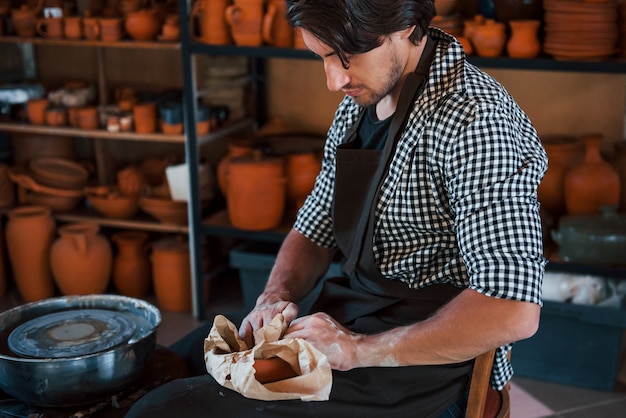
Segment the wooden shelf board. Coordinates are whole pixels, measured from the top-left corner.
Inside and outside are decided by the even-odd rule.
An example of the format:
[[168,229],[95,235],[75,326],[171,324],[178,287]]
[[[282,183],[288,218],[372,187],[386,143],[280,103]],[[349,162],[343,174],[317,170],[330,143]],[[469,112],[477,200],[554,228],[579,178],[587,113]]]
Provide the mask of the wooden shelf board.
[[125,39],[114,42],[107,42],[99,40],[73,39],[54,39],[35,37],[0,36],[0,43],[25,43],[41,45],[58,46],[87,47],[123,48],[138,49],[167,49],[176,50],[180,49],[180,42],[141,41],[137,41]]

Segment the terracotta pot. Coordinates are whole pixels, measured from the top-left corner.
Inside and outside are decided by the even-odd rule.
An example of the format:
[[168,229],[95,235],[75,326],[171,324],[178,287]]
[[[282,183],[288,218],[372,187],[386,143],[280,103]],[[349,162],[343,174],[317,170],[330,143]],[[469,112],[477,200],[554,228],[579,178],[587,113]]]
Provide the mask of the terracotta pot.
[[595,214],[600,213],[603,206],[618,206],[620,197],[620,179],[618,174],[610,164],[603,159],[600,150],[601,143],[603,138],[601,134],[590,134],[583,137],[585,148],[585,155],[583,161],[568,171],[565,177],[565,203],[568,214]]
[[288,202],[292,209],[299,209],[312,190],[314,186],[316,178],[321,169],[321,161],[314,152],[309,152],[305,153],[291,154],[286,156],[285,164],[287,181],[286,186],[286,194]]
[[263,44],[262,34],[263,12],[263,0],[235,0],[233,5],[227,6],[225,13],[225,17],[230,29],[233,38],[236,44],[240,46],[259,46]]
[[548,136],[542,138],[542,142],[547,153],[548,157],[548,169],[538,188],[538,195],[542,208],[555,218],[558,218],[566,213],[564,190],[564,185],[565,175],[568,170],[581,162],[584,156],[584,146],[582,142],[579,138],[563,136]]
[[132,218],[137,212],[139,208],[138,203],[138,197],[132,196],[122,195],[116,186],[98,186],[94,187],[89,187],[85,188],[85,194],[87,199],[90,204],[97,212],[106,217],[112,218],[125,219]]
[[272,357],[274,358],[262,359],[255,359],[253,366],[255,370],[255,379],[261,383],[264,384],[286,379],[298,376],[298,375],[288,362],[278,357]]
[[52,245],[50,252],[50,263],[55,281],[63,295],[83,295],[104,293],[109,285],[112,265],[112,252],[111,245],[105,237],[99,234],[99,225],[88,223],[76,223],[65,225],[57,229],[60,236]]
[[626,141],[622,141],[614,144],[615,156],[614,163],[613,165],[617,172],[620,178],[620,199],[619,210],[622,212],[626,212]]
[[128,34],[133,40],[142,41],[147,41],[154,40],[160,31],[161,25],[161,19],[156,9],[141,9],[126,14],[125,23],[125,29]]
[[67,125],[67,113],[65,108],[57,107],[50,107],[46,109],[45,116],[46,124],[50,126],[63,126]]
[[[117,17],[102,17],[99,19],[100,33],[100,37],[102,41],[107,42],[114,42],[119,40],[123,38],[124,32],[122,26],[122,22],[121,18]],[[131,110],[131,108],[125,109],[120,108],[121,111]]]
[[95,17],[83,17],[83,31],[85,39],[90,40],[96,40],[100,38],[100,19]]
[[153,285],[159,308],[167,311],[178,312],[185,312],[190,311],[192,306],[191,293],[191,277],[189,245],[180,236],[160,239],[152,244],[152,257]]
[[46,98],[37,98],[28,100],[26,106],[27,115],[30,123],[37,125],[44,125],[46,122],[46,111],[50,104],[50,101]]
[[78,16],[69,16],[64,18],[64,37],[70,39],[79,39],[83,38],[83,28],[82,17]]
[[140,298],[146,296],[150,290],[152,281],[151,270],[151,265],[148,252],[147,241],[150,235],[146,232],[140,231],[120,231],[113,234],[111,238],[117,247],[117,251],[114,257],[112,275],[112,280],[117,290],[123,295],[136,298]]
[[36,30],[38,10],[31,9],[25,4],[19,9],[13,9],[11,15],[11,19],[14,31],[16,32],[18,36],[25,37],[34,37],[36,34]]
[[284,0],[269,0],[267,6],[267,10],[263,19],[262,31],[263,39],[267,44],[278,47],[292,47],[294,40],[293,28],[286,18],[286,4]]
[[230,29],[225,16],[226,9],[230,4],[230,0],[197,0],[194,4],[190,17],[191,27],[198,25],[199,36],[196,40],[203,43],[219,45],[223,45],[232,44],[233,41],[230,33]]
[[63,17],[55,17],[53,18],[49,18],[37,19],[36,26],[36,32],[41,36],[45,38],[58,39],[63,37]]
[[83,106],[85,107],[80,107],[77,111],[78,126],[82,129],[90,130],[99,129],[99,113],[97,107],[93,106]]
[[252,143],[250,140],[233,140],[228,143],[228,150],[226,155],[219,161],[216,174],[218,182],[218,187],[225,197],[228,185],[228,175],[230,163],[233,158],[239,157],[247,155],[251,155],[253,150]]
[[513,58],[529,59],[538,56],[541,51],[541,44],[538,37],[538,31],[541,24],[541,20],[511,20],[509,23],[511,31],[511,35],[506,45],[508,55]]
[[148,184],[144,175],[140,169],[134,165],[130,165],[118,171],[116,175],[117,181],[117,185],[121,194],[127,196],[139,197],[145,190]]
[[49,209],[41,206],[23,206],[9,211],[6,229],[6,238],[8,254],[12,269],[14,281],[21,296],[27,303],[48,298],[54,296],[55,291],[53,278],[50,266],[50,250],[55,236],[55,224]]
[[227,194],[227,210],[231,224],[235,227],[246,230],[264,230],[273,228],[279,225],[283,217],[286,199],[284,165],[283,158],[275,157],[265,157],[255,151],[254,155],[233,158],[230,162],[228,177]]
[[505,24],[489,19],[487,19],[484,24],[475,26],[474,33],[471,39],[475,48],[476,54],[482,57],[487,57],[491,58],[501,56],[507,41],[506,30]]
[[135,128],[136,133],[152,133],[156,132],[157,126],[157,104],[152,102],[137,103],[133,108],[133,113]]

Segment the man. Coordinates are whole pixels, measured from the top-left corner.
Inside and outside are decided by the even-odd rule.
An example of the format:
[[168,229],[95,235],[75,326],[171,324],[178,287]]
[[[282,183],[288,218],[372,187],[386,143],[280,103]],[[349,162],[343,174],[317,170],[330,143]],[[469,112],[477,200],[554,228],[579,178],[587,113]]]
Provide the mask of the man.
[[[259,402],[221,391],[222,401],[237,410],[236,417],[260,408],[266,416],[412,416],[416,417],[463,416],[468,378],[473,358],[498,346],[492,377],[492,387],[500,391],[513,373],[506,356],[513,342],[533,336],[539,324],[543,270],[541,228],[536,190],[547,166],[546,156],[531,122],[501,85],[466,61],[461,45],[452,37],[428,26],[435,13],[433,0],[287,0],[289,21],[301,29],[306,46],[322,60],[329,90],[345,92],[327,136],[322,167],[313,191],[298,213],[296,222],[283,243],[265,289],[239,327],[241,336],[251,343],[252,331],[266,324],[280,311],[290,324],[285,337],[304,338],[327,356],[333,370],[333,387],[329,402]],[[346,276],[325,281],[309,315],[299,311],[298,303],[312,291],[338,251],[343,258]],[[194,392],[205,392],[205,401],[194,399],[198,411],[220,401],[213,384],[203,383]]]

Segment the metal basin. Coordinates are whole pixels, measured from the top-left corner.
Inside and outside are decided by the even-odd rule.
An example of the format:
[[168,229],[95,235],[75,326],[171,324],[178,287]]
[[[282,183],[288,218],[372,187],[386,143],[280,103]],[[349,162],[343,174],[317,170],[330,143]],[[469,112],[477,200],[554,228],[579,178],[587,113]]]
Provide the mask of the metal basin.
[[[107,397],[122,389],[134,380],[141,372],[146,361],[156,348],[156,331],[162,319],[158,308],[142,300],[116,295],[90,295],[53,298],[18,306],[0,314],[0,389],[19,400],[41,406],[68,406],[90,403]],[[8,338],[12,331],[28,321],[54,313],[71,310],[91,310],[94,309],[121,312],[135,323],[135,330],[128,340],[108,349],[73,357],[53,358],[27,358],[14,354],[9,347]]]

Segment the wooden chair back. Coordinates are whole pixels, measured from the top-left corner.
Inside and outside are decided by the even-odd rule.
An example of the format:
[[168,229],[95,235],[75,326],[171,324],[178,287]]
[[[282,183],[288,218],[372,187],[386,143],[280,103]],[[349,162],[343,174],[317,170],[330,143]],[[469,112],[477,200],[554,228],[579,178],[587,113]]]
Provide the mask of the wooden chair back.
[[490,386],[490,381],[494,358],[496,349],[493,349],[477,357],[475,361],[470,381],[466,418],[510,418],[509,384],[500,392],[493,390]]

